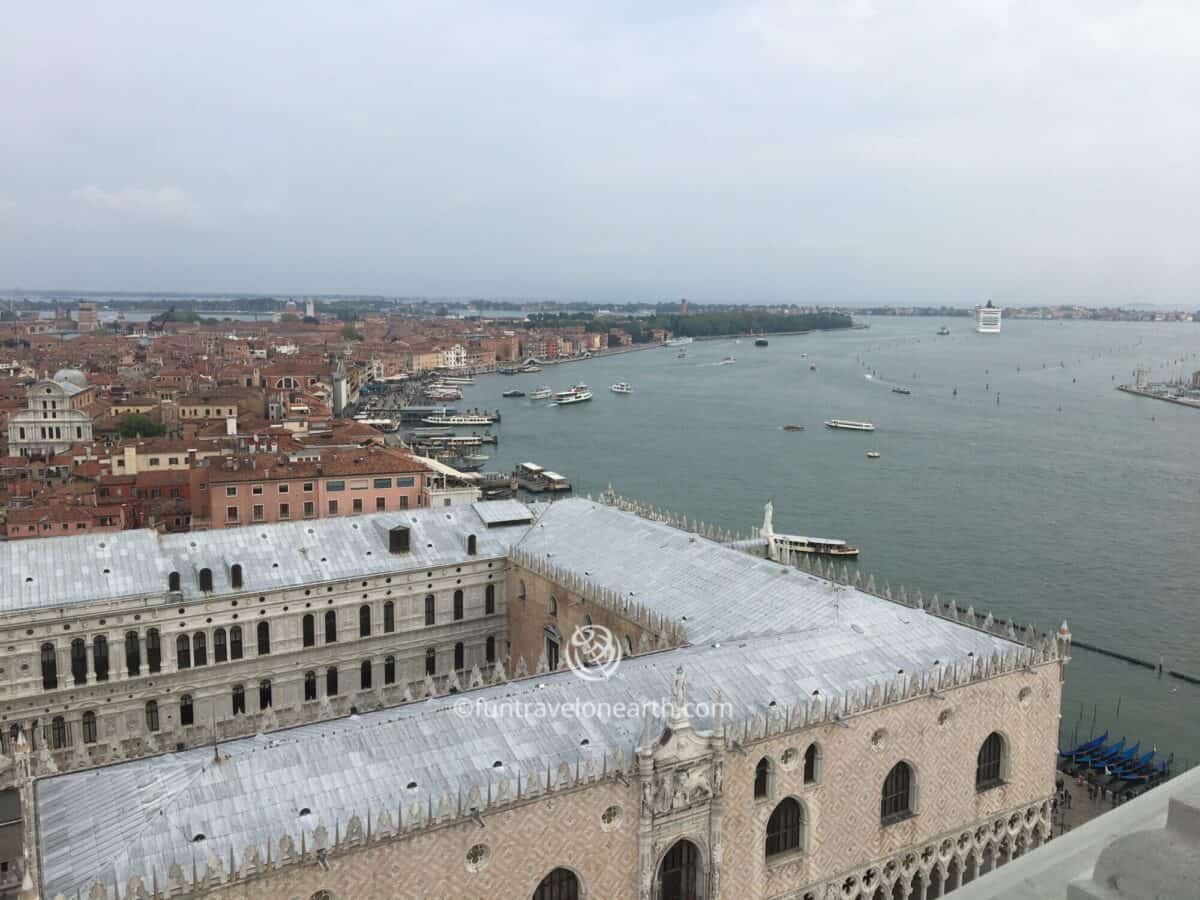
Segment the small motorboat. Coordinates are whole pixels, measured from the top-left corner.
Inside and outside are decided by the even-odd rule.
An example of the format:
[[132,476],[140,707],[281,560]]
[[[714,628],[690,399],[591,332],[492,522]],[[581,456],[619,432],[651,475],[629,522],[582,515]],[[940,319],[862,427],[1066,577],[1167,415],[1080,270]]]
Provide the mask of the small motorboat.
[[757,338],[754,343],[756,347],[767,347],[769,344],[768,340],[764,338]]
[[950,334],[950,331],[947,326],[943,325],[937,330],[936,334],[940,336],[945,336]]
[[796,432],[805,430],[805,426],[797,424],[786,424],[782,426],[782,430]]
[[719,364],[723,366],[727,365],[731,365],[736,362],[735,357],[728,356],[723,358]]
[[880,458],[880,452],[872,450],[871,451],[867,451],[866,455],[868,459],[876,459]]
[[847,420],[833,419],[823,422],[827,428],[834,429],[862,431],[874,431],[875,427],[873,423]]
[[811,364],[810,365],[810,370],[812,371],[816,371],[817,367],[815,363]]
[[892,392],[897,394],[906,395],[911,395],[911,390],[907,388],[898,386],[892,388]]
[[610,390],[614,393],[621,394],[633,394],[633,387],[628,382],[619,382],[610,386]]
[[686,358],[687,356],[687,351],[685,350],[680,350],[678,354],[677,353],[677,358]]
[[525,392],[517,389],[503,391],[501,396],[507,398],[523,397],[526,396]]

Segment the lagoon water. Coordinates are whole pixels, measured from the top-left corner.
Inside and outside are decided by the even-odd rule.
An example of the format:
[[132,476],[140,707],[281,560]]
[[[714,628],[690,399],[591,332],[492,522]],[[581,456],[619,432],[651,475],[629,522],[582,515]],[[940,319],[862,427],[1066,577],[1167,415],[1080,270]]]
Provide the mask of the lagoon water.
[[[500,442],[486,468],[497,472],[529,459],[568,476],[581,496],[612,485],[619,493],[732,530],[747,531],[761,522],[763,503],[774,497],[776,530],[847,540],[863,549],[858,568],[884,581],[1047,630],[1067,621],[1075,637],[1200,676],[1200,411],[1117,392],[1138,364],[1151,366],[1153,379],[1200,369],[1200,325],[1006,320],[1001,336],[976,335],[968,319],[947,319],[952,335],[936,337],[939,319],[869,318],[870,329],[769,338],[769,347],[757,349],[749,339],[692,343],[685,359],[664,348],[551,367],[531,375],[482,377],[460,405],[501,409]],[[1079,649],[1068,669],[1060,743],[1109,729],[1190,764],[1200,762],[1200,688]],[[581,379],[593,387],[595,401],[564,408],[499,396],[504,389],[564,388]],[[829,417],[872,421],[877,432],[830,431],[821,424]],[[618,380],[634,384],[633,396],[613,395],[607,387]],[[787,423],[804,424],[804,432],[784,432]],[[912,389],[908,397],[890,391],[899,384]]]

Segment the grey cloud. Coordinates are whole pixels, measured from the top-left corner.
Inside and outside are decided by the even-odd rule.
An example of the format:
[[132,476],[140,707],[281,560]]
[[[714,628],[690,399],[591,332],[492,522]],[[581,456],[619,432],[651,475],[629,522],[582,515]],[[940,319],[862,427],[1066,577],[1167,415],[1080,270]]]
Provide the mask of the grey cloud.
[[796,2],[617,4],[547,3],[165,4],[133,1],[89,6],[14,4],[0,38],[0,119],[7,124],[0,154],[0,284],[135,288],[630,298],[973,302],[985,293],[1008,302],[1055,300],[1193,302],[1197,264],[1186,236],[1200,232],[1200,177],[1192,160],[1200,135],[1193,85],[1200,83],[1200,9],[1192,3],[1068,0],[1051,3]]

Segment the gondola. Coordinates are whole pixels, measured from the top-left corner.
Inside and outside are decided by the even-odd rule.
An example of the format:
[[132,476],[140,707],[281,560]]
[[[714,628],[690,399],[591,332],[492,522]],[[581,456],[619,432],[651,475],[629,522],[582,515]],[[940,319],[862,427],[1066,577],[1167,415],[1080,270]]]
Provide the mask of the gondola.
[[1156,750],[1152,750],[1138,758],[1130,760],[1129,762],[1121,766],[1116,767],[1112,774],[1118,777],[1123,777],[1129,775],[1135,775],[1146,772],[1151,768],[1150,763],[1151,759],[1156,755]]
[[1108,737],[1109,732],[1106,730],[1103,734],[1080,745],[1073,750],[1067,751],[1060,750],[1059,755],[1064,758],[1072,758],[1081,754],[1089,752],[1097,748],[1101,747]]
[[1123,751],[1125,743],[1124,736],[1120,741],[1107,747],[1103,747],[1096,751],[1076,758],[1075,763],[1097,768],[1104,763],[1108,762],[1116,757]]

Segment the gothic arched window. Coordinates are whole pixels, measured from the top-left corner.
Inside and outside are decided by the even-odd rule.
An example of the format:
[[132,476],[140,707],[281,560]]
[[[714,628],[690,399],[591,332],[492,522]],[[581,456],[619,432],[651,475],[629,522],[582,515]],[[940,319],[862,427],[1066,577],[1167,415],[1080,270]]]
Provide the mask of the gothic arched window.
[[912,768],[903,761],[896,764],[888,774],[884,782],[881,794],[881,824],[887,825],[900,821],[912,815]]
[[999,785],[1003,783],[1003,769],[1005,746],[1004,738],[998,732],[993,732],[983,742],[977,755],[976,784],[977,791],[983,791]]
[[765,855],[768,857],[802,848],[803,813],[799,802],[793,798],[789,797],[781,801],[774,809],[768,821],[766,833]]

